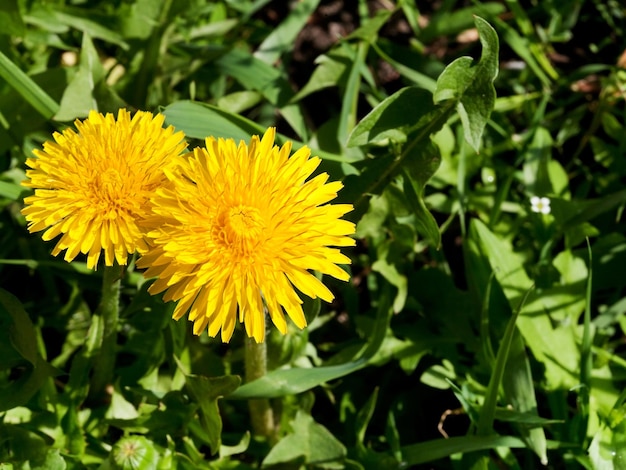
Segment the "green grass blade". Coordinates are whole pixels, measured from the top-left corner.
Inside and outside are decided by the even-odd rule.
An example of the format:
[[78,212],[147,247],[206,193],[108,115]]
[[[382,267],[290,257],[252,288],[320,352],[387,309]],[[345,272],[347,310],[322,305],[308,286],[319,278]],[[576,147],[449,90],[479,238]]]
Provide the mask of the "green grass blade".
[[477,427],[477,435],[484,436],[491,434],[493,431],[493,423],[495,416],[498,395],[507,364],[509,354],[516,332],[516,322],[523,305],[528,297],[530,290],[529,289],[517,308],[513,313],[507,324],[504,335],[497,353],[494,370],[492,372],[485,398],[480,414],[479,421]]
[[454,437],[447,439],[440,439],[423,442],[416,444],[402,447],[403,464],[408,465],[416,465],[436,460],[447,457],[453,454],[473,452],[483,450],[493,449],[497,447],[522,448],[526,446],[523,440],[516,437],[491,435],[493,436],[470,436]]
[[275,63],[283,53],[292,49],[296,38],[320,2],[320,0],[304,0],[296,3],[295,6],[288,16],[269,34],[255,52],[253,56],[270,64]]
[[[506,401],[515,411],[540,420],[538,413],[536,395],[529,361],[522,336],[516,327],[512,340],[502,379],[502,387]],[[536,453],[543,465],[547,465],[546,438],[544,430],[538,425],[519,425],[518,431],[530,449]],[[498,414],[496,410],[496,420]]]
[[374,329],[368,342],[356,360],[339,365],[308,368],[302,368],[282,369],[271,372],[259,379],[243,385],[227,397],[234,399],[267,398],[273,398],[301,393],[324,383],[347,375],[367,366],[370,359],[377,353],[385,338],[392,312],[391,303],[392,298],[390,285],[386,285],[381,294]]
[[593,342],[591,320],[591,304],[592,282],[592,253],[590,244],[587,238],[587,246],[589,262],[589,268],[586,289],[586,301],[583,319],[583,333],[581,349],[580,386],[578,390],[578,401],[582,422],[579,431],[579,442],[583,443],[586,439],[590,408],[590,402],[592,364],[592,346]]
[[56,113],[60,106],[38,85],[3,53],[0,50],[0,76],[12,87],[47,120],[53,117]]

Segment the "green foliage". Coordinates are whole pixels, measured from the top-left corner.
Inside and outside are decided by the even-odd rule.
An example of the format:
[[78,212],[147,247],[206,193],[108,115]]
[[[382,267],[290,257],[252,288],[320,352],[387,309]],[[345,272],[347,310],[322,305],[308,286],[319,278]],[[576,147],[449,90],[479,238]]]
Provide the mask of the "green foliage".
[[[626,201],[625,10],[616,2],[549,1],[543,2],[344,2],[305,0],[299,2],[168,0],[7,0],[0,3],[0,249],[0,469],[73,469],[422,468],[451,469],[484,468],[624,469],[626,424],[625,289],[626,238],[623,214]],[[147,293],[149,282],[130,263],[121,280],[119,317],[107,361],[100,362],[109,326],[98,309],[104,272],[49,256],[51,244],[27,233],[22,214],[26,158],[47,139],[93,109],[112,113],[122,107],[160,112],[190,139],[190,149],[210,135],[245,140],[277,125],[277,142],[309,147],[323,159],[319,171],[345,183],[338,199],[355,207],[348,217],[357,224],[349,284],[324,279],[337,298],[333,303],[306,301],[307,330],[268,334],[268,374],[244,384],[244,332],[238,328],[230,344],[192,334],[186,320],[172,321],[173,306]],[[265,399],[276,421],[273,435],[254,435],[248,404]],[[105,367],[112,367],[114,381],[97,385]],[[532,197],[547,198],[549,211],[542,213]]]

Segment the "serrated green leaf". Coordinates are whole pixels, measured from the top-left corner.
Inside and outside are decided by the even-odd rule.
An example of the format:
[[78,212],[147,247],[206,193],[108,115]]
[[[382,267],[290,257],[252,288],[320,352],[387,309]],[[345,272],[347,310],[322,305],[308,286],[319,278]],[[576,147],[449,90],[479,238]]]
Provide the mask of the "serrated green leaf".
[[200,418],[202,426],[209,439],[209,444],[212,454],[216,454],[219,450],[221,445],[222,419],[219,411],[218,402],[219,398],[231,394],[239,385],[241,381],[240,377],[236,376],[208,377],[193,375],[186,375],[186,385],[191,396],[200,407]]
[[499,44],[497,35],[492,27],[486,21],[479,17],[475,17],[475,23],[480,35],[480,40],[483,48],[480,60],[476,64],[470,57],[461,57],[448,65],[437,81],[437,87],[434,94],[434,103],[440,103],[447,100],[453,100],[456,104],[456,108],[462,122],[466,140],[477,153],[479,150],[482,134],[495,104],[496,93],[493,84],[498,72],[498,56]]
[[345,446],[323,426],[315,422],[312,417],[299,409],[292,423],[293,432],[281,439],[270,451],[261,464],[265,466],[290,463],[296,461],[312,465],[324,462],[331,462],[344,459],[348,453]]

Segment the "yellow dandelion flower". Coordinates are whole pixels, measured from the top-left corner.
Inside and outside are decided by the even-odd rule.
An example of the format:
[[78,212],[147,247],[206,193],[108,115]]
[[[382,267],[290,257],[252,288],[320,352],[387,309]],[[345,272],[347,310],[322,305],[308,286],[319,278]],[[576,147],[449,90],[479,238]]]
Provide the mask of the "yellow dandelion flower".
[[43,239],[49,240],[63,234],[51,253],[55,256],[66,249],[64,260],[71,261],[81,252],[87,255],[88,268],[96,267],[102,250],[106,266],[112,266],[115,258],[120,265],[125,264],[130,253],[147,251],[147,230],[141,223],[149,213],[150,197],[156,188],[168,182],[163,170],[186,146],[182,132],[175,133],[173,127],[163,128],[164,116],[159,114],[155,116],[147,112],[137,112],[131,119],[129,111],[119,110],[117,121],[112,114],[102,115],[92,110],[86,120],[75,122],[78,133],[71,129],[53,134],[54,140],[45,142],[42,150],[34,150],[35,158],[28,158],[26,164],[32,169],[25,171],[28,179],[21,184],[35,189],[34,195],[24,199],[26,207],[22,211],[28,223],[28,231],[35,232],[44,230]]
[[158,190],[153,200],[154,211],[161,219],[158,228],[149,233],[155,245],[138,261],[138,266],[147,268],[146,277],[158,277],[149,289],[152,294],[165,291],[164,300],[178,301],[173,317],[178,320],[187,313],[196,335],[207,329],[210,336],[215,337],[219,331],[224,342],[230,341],[237,320],[244,323],[247,334],[258,342],[264,341],[266,311],[279,331],[286,334],[285,312],[300,329],[307,325],[297,290],[308,296],[331,302],[334,294],[309,270],[315,270],[342,280],[349,280],[349,275],[337,265],[351,262],[337,247],[354,245],[354,240],[348,236],[356,231],[354,224],[340,218],[353,208],[348,204],[328,204],[342,187],[342,182],[327,182],[329,176],[324,173],[307,180],[322,161],[317,157],[310,158],[310,150],[304,146],[291,155],[291,142],[279,147],[274,145],[275,129],[270,127],[263,137],[253,136],[249,146],[243,141],[237,145],[233,139],[206,138],[206,148],[196,148],[190,158],[179,158],[177,167],[166,173],[172,185]]

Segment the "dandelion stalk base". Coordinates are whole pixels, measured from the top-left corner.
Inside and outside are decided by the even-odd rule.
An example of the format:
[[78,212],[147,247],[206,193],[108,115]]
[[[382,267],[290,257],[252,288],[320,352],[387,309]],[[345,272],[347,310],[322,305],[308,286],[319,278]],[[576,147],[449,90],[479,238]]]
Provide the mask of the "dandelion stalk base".
[[[249,402],[249,408],[253,433],[258,436],[266,437],[271,442],[273,442],[276,430],[275,425],[274,412],[268,399],[251,399]],[[253,338],[247,338],[245,345],[245,366],[246,382],[252,381],[265,375],[267,371],[267,350],[266,343],[257,343]]]
[[92,321],[102,321],[103,327],[102,342],[100,351],[95,359],[91,384],[91,396],[100,396],[104,394],[107,386],[112,382],[116,355],[115,350],[117,342],[117,328],[118,322],[121,279],[123,274],[123,267],[116,264],[113,266],[105,266],[103,270],[102,295],[100,303]]

